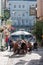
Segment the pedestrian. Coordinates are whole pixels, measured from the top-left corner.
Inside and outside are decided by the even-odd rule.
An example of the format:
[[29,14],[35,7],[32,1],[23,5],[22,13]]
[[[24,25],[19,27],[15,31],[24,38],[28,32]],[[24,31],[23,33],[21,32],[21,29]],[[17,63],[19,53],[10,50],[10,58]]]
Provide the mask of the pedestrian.
[[33,46],[34,49],[38,50],[38,46],[37,41],[36,41]]
[[9,38],[7,34],[5,37],[5,41],[7,49],[8,49],[8,40]]
[[13,42],[14,41],[10,40],[9,42],[10,50],[10,52],[13,47],[12,41]]
[[10,52],[13,47],[13,42],[12,37],[9,37],[9,41],[7,42],[9,42],[10,50]]
[[43,48],[43,40],[42,38],[41,45]]

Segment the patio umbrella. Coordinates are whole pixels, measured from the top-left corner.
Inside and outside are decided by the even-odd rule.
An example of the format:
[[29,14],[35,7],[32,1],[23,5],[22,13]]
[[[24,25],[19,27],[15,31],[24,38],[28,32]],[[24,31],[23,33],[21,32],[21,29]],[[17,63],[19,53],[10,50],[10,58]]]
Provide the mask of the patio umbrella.
[[32,35],[32,34],[25,31],[18,31],[11,34],[12,35]]

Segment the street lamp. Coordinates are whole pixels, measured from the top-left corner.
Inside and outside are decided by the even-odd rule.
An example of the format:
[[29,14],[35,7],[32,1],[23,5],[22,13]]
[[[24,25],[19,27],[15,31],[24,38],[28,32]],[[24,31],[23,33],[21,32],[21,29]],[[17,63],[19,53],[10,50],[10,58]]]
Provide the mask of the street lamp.
[[[35,9],[35,25],[37,23],[37,6]],[[35,27],[36,27],[37,26],[35,26]]]
[[35,13],[36,21],[35,24],[37,21],[37,8],[36,6]]
[[[36,28],[37,20],[37,6],[35,9],[35,30],[36,32]],[[36,37],[36,34],[35,35]]]

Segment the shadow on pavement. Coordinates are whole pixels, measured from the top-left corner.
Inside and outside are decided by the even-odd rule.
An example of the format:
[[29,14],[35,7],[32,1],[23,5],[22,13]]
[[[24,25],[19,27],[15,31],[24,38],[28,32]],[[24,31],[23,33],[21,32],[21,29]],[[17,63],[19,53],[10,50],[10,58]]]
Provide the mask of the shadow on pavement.
[[37,54],[42,57],[39,59],[34,59],[36,60],[33,59],[29,61],[28,59],[28,61],[22,60],[21,60],[14,65],[43,65],[43,55],[42,51],[43,53],[42,49],[41,51],[34,51],[31,53],[35,53]]
[[[34,53],[39,55],[40,57],[41,55],[40,59],[34,59],[36,60],[33,59],[29,61],[29,58],[28,61],[26,61],[22,59],[18,60],[20,61],[15,64],[16,65],[43,65],[43,48],[42,50],[38,51],[40,50],[36,51],[32,51],[31,53]],[[14,54],[10,56],[9,55],[5,55],[10,57],[8,58],[16,58],[25,57],[26,54],[20,54],[22,55],[16,54]],[[29,52],[28,54],[30,55]],[[30,58],[31,58],[31,57],[30,56]]]
[[9,57],[9,55],[5,55],[4,57]]
[[43,57],[40,58],[42,59],[36,60],[32,60],[26,64],[29,65],[43,65]]
[[14,65],[25,65],[26,62],[27,64],[27,61],[21,60],[19,62]]
[[17,58],[24,57],[26,55],[24,54],[14,54],[8,57],[11,58]]
[[42,58],[38,60],[34,60],[26,61],[22,60],[15,64],[16,65],[43,65],[43,57],[40,57]]
[[37,60],[38,59],[32,60],[31,60],[25,65],[43,65],[43,50],[39,51],[38,49],[38,51],[34,51],[34,53],[36,53],[41,56],[41,58]]

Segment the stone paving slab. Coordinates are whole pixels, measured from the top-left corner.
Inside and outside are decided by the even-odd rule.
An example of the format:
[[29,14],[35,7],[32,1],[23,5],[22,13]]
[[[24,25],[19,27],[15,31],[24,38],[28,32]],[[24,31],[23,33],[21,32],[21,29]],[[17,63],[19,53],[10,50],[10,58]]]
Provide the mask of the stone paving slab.
[[[38,51],[32,51],[32,53],[30,54],[28,53],[26,55],[12,55],[13,53],[12,52],[4,51],[4,52],[0,52],[0,65],[43,65],[43,51],[41,51],[41,49],[39,49]],[[43,50],[43,49],[42,49]]]
[[0,57],[0,65],[7,65],[8,59],[9,58],[4,57]]
[[8,61],[8,57],[4,56],[9,54],[5,51],[6,52],[0,52],[0,65],[7,65]]
[[42,57],[36,53],[35,54],[33,53],[31,54],[26,54],[25,56],[21,57],[13,56],[15,57],[9,58],[8,64],[6,65],[38,65],[39,63],[39,59]]

